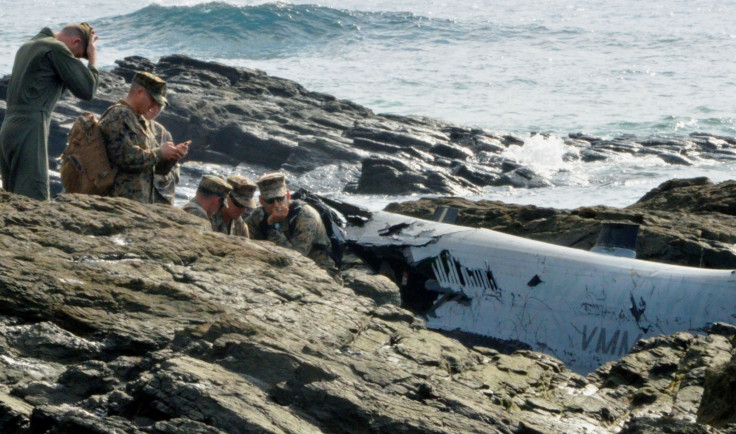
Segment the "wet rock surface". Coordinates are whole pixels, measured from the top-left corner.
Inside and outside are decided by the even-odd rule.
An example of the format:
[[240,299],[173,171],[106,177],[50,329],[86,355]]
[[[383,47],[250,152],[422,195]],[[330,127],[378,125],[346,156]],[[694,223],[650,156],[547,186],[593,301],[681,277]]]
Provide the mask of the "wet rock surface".
[[451,206],[459,209],[457,224],[472,227],[480,227],[560,245],[588,250],[596,244],[602,223],[640,224],[636,246],[637,258],[647,260],[699,267],[723,269],[736,269],[736,252],[733,248],[736,236],[736,180],[715,184],[706,178],[693,178],[667,181],[649,192],[633,205],[625,208],[617,208],[601,206],[583,207],[571,210],[509,204],[496,201],[472,201],[460,198],[423,199],[409,202],[390,204],[385,210],[431,220],[437,206]]
[[[422,318],[399,306],[398,290],[389,279],[354,267],[343,275],[344,287],[302,256],[274,245],[201,232],[201,221],[176,209],[138,204],[122,199],[64,195],[51,204],[0,193],[0,432],[124,432],[128,433],[315,432],[736,432],[733,402],[735,327],[716,323],[707,335],[676,334],[640,341],[631,353],[583,378],[550,356],[525,350],[504,352],[424,329]],[[98,98],[88,103],[64,97],[53,115],[50,142],[51,157],[61,154],[70,124],[83,109],[99,114],[124,94],[135,69],[153,70],[169,82],[172,105],[159,118],[177,138],[194,140],[191,160],[283,170],[299,175],[334,167],[348,192],[465,194],[493,184],[543,188],[551,181],[504,155],[507,148],[523,144],[525,139],[504,133],[468,128],[426,118],[379,115],[353,103],[306,90],[299,84],[257,72],[172,55],[155,64],[143,58],[125,58],[113,72],[103,72]],[[665,183],[629,209],[589,207],[566,211],[449,198],[395,205],[390,210],[428,218],[439,203],[461,207],[459,224],[481,226],[578,248],[591,248],[603,220],[640,223],[639,258],[699,266],[734,269],[733,184],[696,179]],[[668,138],[621,137],[609,140],[573,133],[564,141],[576,149],[565,158],[593,163],[621,153],[661,158],[671,164],[687,164],[696,159],[736,159],[736,140],[700,134]],[[4,98],[8,78],[0,81],[0,98]],[[0,120],[6,105],[0,100]]]
[[[498,131],[471,128],[430,118],[376,114],[360,105],[325,94],[310,91],[293,81],[270,76],[259,70],[226,66],[177,55],[162,58],[157,64],[137,56],[118,61],[117,69],[101,72],[101,81],[95,101],[84,102],[67,95],[59,103],[52,117],[49,145],[52,167],[65,146],[67,133],[75,117],[84,110],[99,114],[125,94],[136,70],[154,71],[168,81],[170,106],[158,117],[178,141],[193,140],[188,160],[251,167],[260,172],[279,169],[290,173],[292,177],[329,172],[339,188],[356,193],[402,194],[425,193],[461,195],[477,192],[484,186],[547,187],[552,181],[522,165],[506,152],[511,146],[521,146],[529,139]],[[659,158],[672,165],[689,165],[696,160],[736,160],[736,139],[698,133],[687,136],[641,138],[629,135],[608,139],[574,133],[561,139],[572,149],[564,155],[567,161],[596,162],[623,155]],[[0,100],[5,98],[8,76],[0,81]],[[0,121],[5,117],[5,103],[0,101]]]
[[423,328],[423,319],[398,306],[389,281],[353,270],[342,287],[305,257],[270,244],[202,232],[199,220],[177,209],[139,204],[123,199],[62,195],[55,202],[43,203],[0,192],[0,432],[120,432],[131,433],[344,432],[619,432],[729,432],[734,416],[732,394],[735,327],[717,323],[707,335],[676,334],[641,341],[630,354],[582,378],[549,355],[522,350],[509,354],[481,346],[467,346],[452,338]]

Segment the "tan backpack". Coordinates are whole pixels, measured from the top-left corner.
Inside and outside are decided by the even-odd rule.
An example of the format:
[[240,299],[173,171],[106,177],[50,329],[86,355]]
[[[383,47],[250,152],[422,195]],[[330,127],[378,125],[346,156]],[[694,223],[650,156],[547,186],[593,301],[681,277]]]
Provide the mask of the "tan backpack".
[[109,160],[97,119],[94,114],[85,111],[75,121],[69,133],[67,146],[61,156],[62,160],[60,173],[63,186],[68,193],[77,193],[101,195],[105,194],[112,186],[117,172],[117,168],[113,168]]

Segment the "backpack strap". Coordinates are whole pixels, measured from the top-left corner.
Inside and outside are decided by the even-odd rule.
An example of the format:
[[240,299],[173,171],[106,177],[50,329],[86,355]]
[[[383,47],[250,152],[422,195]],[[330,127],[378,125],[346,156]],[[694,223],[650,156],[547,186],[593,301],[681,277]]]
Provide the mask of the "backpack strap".
[[265,211],[265,209],[264,208],[263,217],[261,220],[258,225],[259,228],[259,232],[265,236],[268,232],[268,225],[267,220],[268,216]]
[[287,236],[290,241],[293,236],[296,227],[297,217],[301,213],[302,209],[302,205],[300,201],[296,201],[291,202],[289,212],[287,218],[289,229]]
[[[110,111],[114,108],[119,107],[124,107],[133,110],[130,106],[122,102],[122,100],[115,103],[106,109],[104,113],[100,116],[100,120],[105,117],[108,113]],[[155,135],[152,130],[152,123],[149,128],[143,125],[138,125],[146,136],[154,141],[156,141]],[[136,114],[137,117],[141,115]],[[134,128],[133,127],[129,125],[130,128]],[[163,138],[163,131],[162,136]]]
[[121,106],[122,104],[118,102],[119,103],[116,103],[107,108],[100,117],[100,119],[101,119],[106,116],[108,112],[112,109],[117,106]]

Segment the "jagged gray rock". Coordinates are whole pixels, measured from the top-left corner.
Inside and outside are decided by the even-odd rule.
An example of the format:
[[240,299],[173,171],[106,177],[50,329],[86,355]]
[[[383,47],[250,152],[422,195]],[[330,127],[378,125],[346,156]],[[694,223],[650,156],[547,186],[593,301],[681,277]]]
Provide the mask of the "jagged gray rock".
[[693,432],[717,432],[696,418],[717,413],[713,425],[724,424],[733,417],[716,404],[708,414],[707,402],[720,402],[731,390],[717,391],[713,384],[731,384],[731,367],[720,369],[726,377],[715,377],[706,370],[732,363],[736,326],[716,325],[705,337],[682,333],[642,341],[625,358],[604,366],[586,378],[572,372],[552,356],[521,350],[509,354],[477,344],[468,346],[453,338],[424,328],[422,318],[396,305],[396,289],[383,278],[352,269],[345,280],[357,289],[341,286],[308,259],[274,245],[204,231],[198,219],[171,207],[144,205],[123,199],[64,194],[50,204],[0,192],[0,430],[4,432],[120,432],[132,433],[309,432],[611,432],[684,427]]
[[[116,70],[102,72],[97,96],[92,102],[81,101],[69,96],[62,98],[52,116],[49,146],[52,167],[65,146],[67,133],[75,117],[84,110],[99,114],[124,95],[136,70],[153,71],[169,82],[171,106],[158,117],[178,140],[193,139],[188,159],[219,164],[249,166],[260,172],[279,169],[298,176],[332,166],[340,184],[332,187],[356,193],[402,194],[423,193],[464,195],[479,192],[482,187],[504,185],[526,188],[549,187],[551,181],[504,154],[509,146],[524,145],[524,139],[507,133],[467,127],[422,117],[375,114],[365,107],[321,93],[310,91],[292,81],[270,76],[259,70],[234,67],[176,55],[163,57],[156,63],[141,57],[131,57],[118,61]],[[655,155],[672,165],[688,165],[698,159],[736,159],[736,139],[699,133],[686,136],[637,138],[628,134],[611,140],[571,133],[564,141],[572,149],[563,156],[566,161],[600,161],[622,153],[637,156]],[[8,77],[0,80],[0,100],[6,98]],[[5,104],[0,101],[0,122],[4,118]],[[54,191],[61,191],[54,182]]]

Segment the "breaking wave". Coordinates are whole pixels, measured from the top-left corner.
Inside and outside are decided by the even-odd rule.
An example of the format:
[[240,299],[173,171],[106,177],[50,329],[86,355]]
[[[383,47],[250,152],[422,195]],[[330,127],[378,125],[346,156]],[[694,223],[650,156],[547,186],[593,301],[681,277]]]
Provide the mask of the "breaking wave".
[[365,39],[379,38],[389,45],[401,42],[464,38],[468,30],[452,20],[431,19],[408,12],[367,12],[346,10],[310,5],[294,5],[283,3],[271,3],[252,6],[237,6],[219,1],[191,6],[169,6],[151,5],[130,14],[100,19],[94,23],[109,44],[117,48],[135,49],[137,53],[154,53],[159,56],[169,53],[182,53],[200,57],[217,58],[261,59],[295,55],[304,56],[310,52],[338,46],[347,49]]

